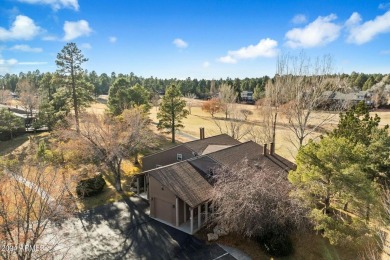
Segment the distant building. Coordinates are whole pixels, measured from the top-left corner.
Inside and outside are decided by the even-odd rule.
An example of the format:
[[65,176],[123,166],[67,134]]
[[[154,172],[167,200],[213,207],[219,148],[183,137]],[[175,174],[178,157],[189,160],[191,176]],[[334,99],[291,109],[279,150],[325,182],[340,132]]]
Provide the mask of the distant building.
[[240,97],[241,97],[241,101],[243,102],[250,103],[254,103],[253,95],[253,91],[242,91]]
[[372,104],[371,97],[371,93],[367,91],[363,91],[347,93],[344,93],[336,91],[326,91],[323,93],[323,97],[325,100],[325,106],[329,108],[336,107],[348,108],[349,107],[355,105],[360,102],[363,101],[366,105],[371,106]]

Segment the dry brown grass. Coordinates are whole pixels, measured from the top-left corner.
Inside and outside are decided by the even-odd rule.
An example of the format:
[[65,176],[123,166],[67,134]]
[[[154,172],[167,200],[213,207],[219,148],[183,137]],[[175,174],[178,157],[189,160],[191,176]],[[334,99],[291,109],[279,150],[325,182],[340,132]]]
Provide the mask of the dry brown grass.
[[[182,121],[185,127],[181,130],[197,138],[199,137],[199,128],[204,126],[206,137],[221,134],[214,120],[224,120],[224,113],[219,113],[215,114],[214,118],[209,114],[201,110],[201,104],[205,101],[196,100],[192,108],[192,114]],[[295,140],[295,138],[291,131],[286,127],[287,123],[286,119],[280,116],[278,122],[277,128],[275,149],[278,154],[295,162],[294,156],[295,157],[297,150],[292,143],[291,140]],[[311,123],[316,124],[320,122],[325,118],[331,116],[331,119],[321,126],[324,131],[330,131],[336,127],[339,120],[339,114],[337,113],[319,111],[314,113],[313,114]],[[237,104],[238,109],[246,109],[251,111],[254,113],[248,116],[248,122],[257,125],[256,128],[262,126],[262,119],[261,110],[257,109],[255,105]],[[376,112],[374,111],[369,114],[371,115],[378,114],[381,118],[381,125],[390,124],[390,111],[380,111]],[[150,110],[150,117],[153,122],[157,123],[157,112],[155,108]],[[306,138],[306,142],[310,139],[316,139],[324,132],[317,132],[311,134]],[[241,141],[245,141],[250,140],[250,136],[246,136]]]

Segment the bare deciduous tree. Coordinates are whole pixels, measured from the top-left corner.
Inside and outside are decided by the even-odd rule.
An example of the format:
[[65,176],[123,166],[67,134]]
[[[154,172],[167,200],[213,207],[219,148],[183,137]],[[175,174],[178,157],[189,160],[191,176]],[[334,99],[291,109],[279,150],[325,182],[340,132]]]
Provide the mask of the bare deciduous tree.
[[221,134],[225,134],[229,135],[235,139],[238,140],[242,139],[242,138],[252,132],[253,124],[245,122],[243,114],[240,112],[234,104],[231,104],[231,106],[229,109],[229,115],[230,115],[229,119],[222,120],[220,119],[215,119],[213,120],[218,129]]
[[127,158],[131,156],[136,156],[138,151],[151,143],[151,136],[153,136],[148,128],[149,120],[143,112],[137,108],[126,110],[118,117],[113,117],[107,114],[103,115],[89,114],[83,114],[80,118],[79,134],[69,130],[64,130],[63,133],[76,139],[79,138],[83,141],[85,145],[90,147],[94,153],[101,161],[112,173],[115,179],[115,187],[117,191],[122,191],[121,178],[121,167],[123,159]]
[[254,113],[250,110],[246,109],[241,109],[240,112],[243,116],[245,121],[247,121],[249,115],[251,115]]
[[214,176],[215,182],[214,187],[213,198],[216,208],[213,218],[214,223],[223,227],[226,231],[241,234],[248,237],[260,237],[265,236],[269,233],[274,233],[281,232],[287,234],[291,231],[305,226],[306,219],[305,218],[306,211],[300,206],[298,202],[289,197],[291,186],[287,179],[286,173],[263,165],[253,165],[256,163],[243,160],[231,168],[223,167],[216,170]]
[[221,103],[222,107],[223,112],[224,110],[225,118],[227,119],[229,115],[231,110],[232,110],[233,106],[236,102],[237,96],[237,94],[234,89],[233,86],[229,86],[228,84],[222,84],[219,90],[219,99]]
[[8,103],[11,99],[11,92],[8,90],[0,87],[0,103],[3,104],[8,104]]
[[213,118],[215,116],[213,115],[221,110],[221,104],[219,100],[220,99],[214,98],[211,99],[206,101],[202,103],[202,110],[207,112],[210,113],[210,114]]
[[377,87],[373,89],[373,92],[371,97],[371,101],[374,107],[377,108],[378,108],[383,105],[387,105],[388,95],[389,97],[387,90],[386,92],[384,87]]
[[287,127],[291,130],[297,141],[292,143],[299,149],[303,144],[307,137],[333,118],[337,113],[315,113],[316,110],[320,109],[327,101],[324,95],[324,91],[333,91],[342,86],[341,78],[337,75],[331,75],[333,67],[331,56],[318,57],[314,62],[302,52],[300,55],[295,57],[287,55],[280,56],[277,62],[277,73],[273,80],[269,81],[266,87],[266,105],[264,114],[271,114],[264,117],[271,122],[267,124],[272,128],[272,141],[275,142],[275,132],[278,114],[281,114],[287,121]]
[[216,94],[217,96],[218,92],[215,82],[216,83],[214,79],[212,81],[211,79],[210,86],[210,93],[209,93],[212,98],[215,97]]
[[19,92],[21,105],[29,114],[31,116],[33,116],[33,110],[38,108],[39,103],[38,96],[38,89],[34,87],[34,85],[30,83],[27,79],[21,79],[17,84],[17,91]]
[[281,66],[291,67],[292,79],[289,83],[286,90],[288,103],[284,104],[283,114],[288,121],[288,127],[294,134],[298,141],[297,147],[298,149],[303,145],[305,138],[314,132],[319,128],[332,119],[336,115],[335,113],[319,114],[314,111],[318,109],[328,101],[324,97],[324,91],[332,91],[340,87],[340,77],[337,75],[331,75],[333,67],[331,56],[325,56],[321,58],[317,58],[314,63],[307,57],[303,53],[298,57],[286,57]]
[[196,95],[192,93],[188,93],[185,95],[186,99],[186,104],[188,108],[189,114],[191,114],[191,108],[193,107],[196,96]]
[[61,237],[56,233],[52,231],[51,227],[60,223],[74,212],[74,204],[69,196],[68,184],[60,173],[57,168],[49,167],[40,163],[30,163],[11,167],[3,165],[0,169],[0,240],[2,243],[2,250],[0,250],[0,256],[4,259],[47,259],[51,258],[55,255],[58,255],[57,250],[62,249],[62,254],[66,254],[69,244],[68,238]]
[[[266,92],[266,97],[258,101],[257,104],[260,108],[260,114],[261,112],[264,128],[264,133],[266,137],[266,143],[271,142],[276,143],[276,127],[278,120],[278,116],[280,112],[280,107],[285,101],[283,90],[284,86],[287,84],[288,78],[280,78],[279,76],[275,76],[275,79],[268,81],[265,88]],[[282,73],[283,66],[277,70]]]

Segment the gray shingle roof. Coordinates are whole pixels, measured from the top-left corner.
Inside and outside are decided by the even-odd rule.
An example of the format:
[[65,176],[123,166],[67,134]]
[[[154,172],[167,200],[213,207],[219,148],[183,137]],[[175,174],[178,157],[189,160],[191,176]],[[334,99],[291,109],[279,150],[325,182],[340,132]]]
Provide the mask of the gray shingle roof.
[[263,165],[264,164],[277,171],[283,170],[288,171],[295,168],[295,164],[282,157],[275,153],[272,155],[267,154],[267,156],[263,156],[263,146],[260,145],[252,141],[249,141],[244,143],[212,153],[208,154],[207,156],[228,167],[232,167],[233,166],[240,161],[246,158],[247,159],[255,164]]
[[[239,143],[227,148],[198,157],[166,166],[147,171],[149,174],[185,202],[191,207],[195,207],[211,199],[213,186],[206,180],[209,169],[215,167],[217,164],[232,167],[237,163],[246,158],[249,162],[262,167],[271,173],[277,173],[283,171],[287,172],[296,167],[295,164],[276,154],[263,156],[263,146],[251,141]],[[196,148],[201,150],[203,147],[207,147],[208,143],[204,142],[201,147],[198,143]],[[218,140],[230,140],[225,136],[219,136]],[[213,138],[208,138],[208,141],[215,139]]]
[[203,203],[210,199],[212,191],[212,187],[191,164],[186,161],[178,163],[164,167],[159,168],[149,171],[150,176],[158,180],[161,184],[165,186],[170,190],[177,196],[184,201],[191,207],[195,207],[202,203]]
[[210,145],[236,145],[242,143],[230,136],[225,134],[221,134],[221,135],[214,136],[206,138],[201,140],[197,140],[190,142],[183,144],[198,154],[202,154],[205,149]]

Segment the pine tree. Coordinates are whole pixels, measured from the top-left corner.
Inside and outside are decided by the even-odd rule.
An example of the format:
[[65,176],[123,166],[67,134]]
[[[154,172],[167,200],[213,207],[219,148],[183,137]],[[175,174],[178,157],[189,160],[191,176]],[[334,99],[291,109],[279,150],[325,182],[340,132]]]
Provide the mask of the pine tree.
[[76,131],[79,132],[79,113],[82,107],[87,106],[93,99],[93,86],[89,83],[85,82],[82,77],[84,72],[81,66],[84,62],[88,61],[81,52],[75,43],[67,43],[63,48],[57,55],[56,63],[58,67],[58,72],[65,78],[65,82],[71,96],[72,104],[74,111],[75,120],[76,124]]
[[157,116],[159,120],[157,127],[160,130],[166,129],[165,130],[166,133],[172,133],[172,143],[175,143],[175,131],[179,128],[183,128],[182,121],[183,118],[186,118],[189,113],[185,108],[187,103],[182,99],[182,95],[178,87],[172,84],[166,91],[164,97],[163,95],[162,101],[160,106],[160,110]]

